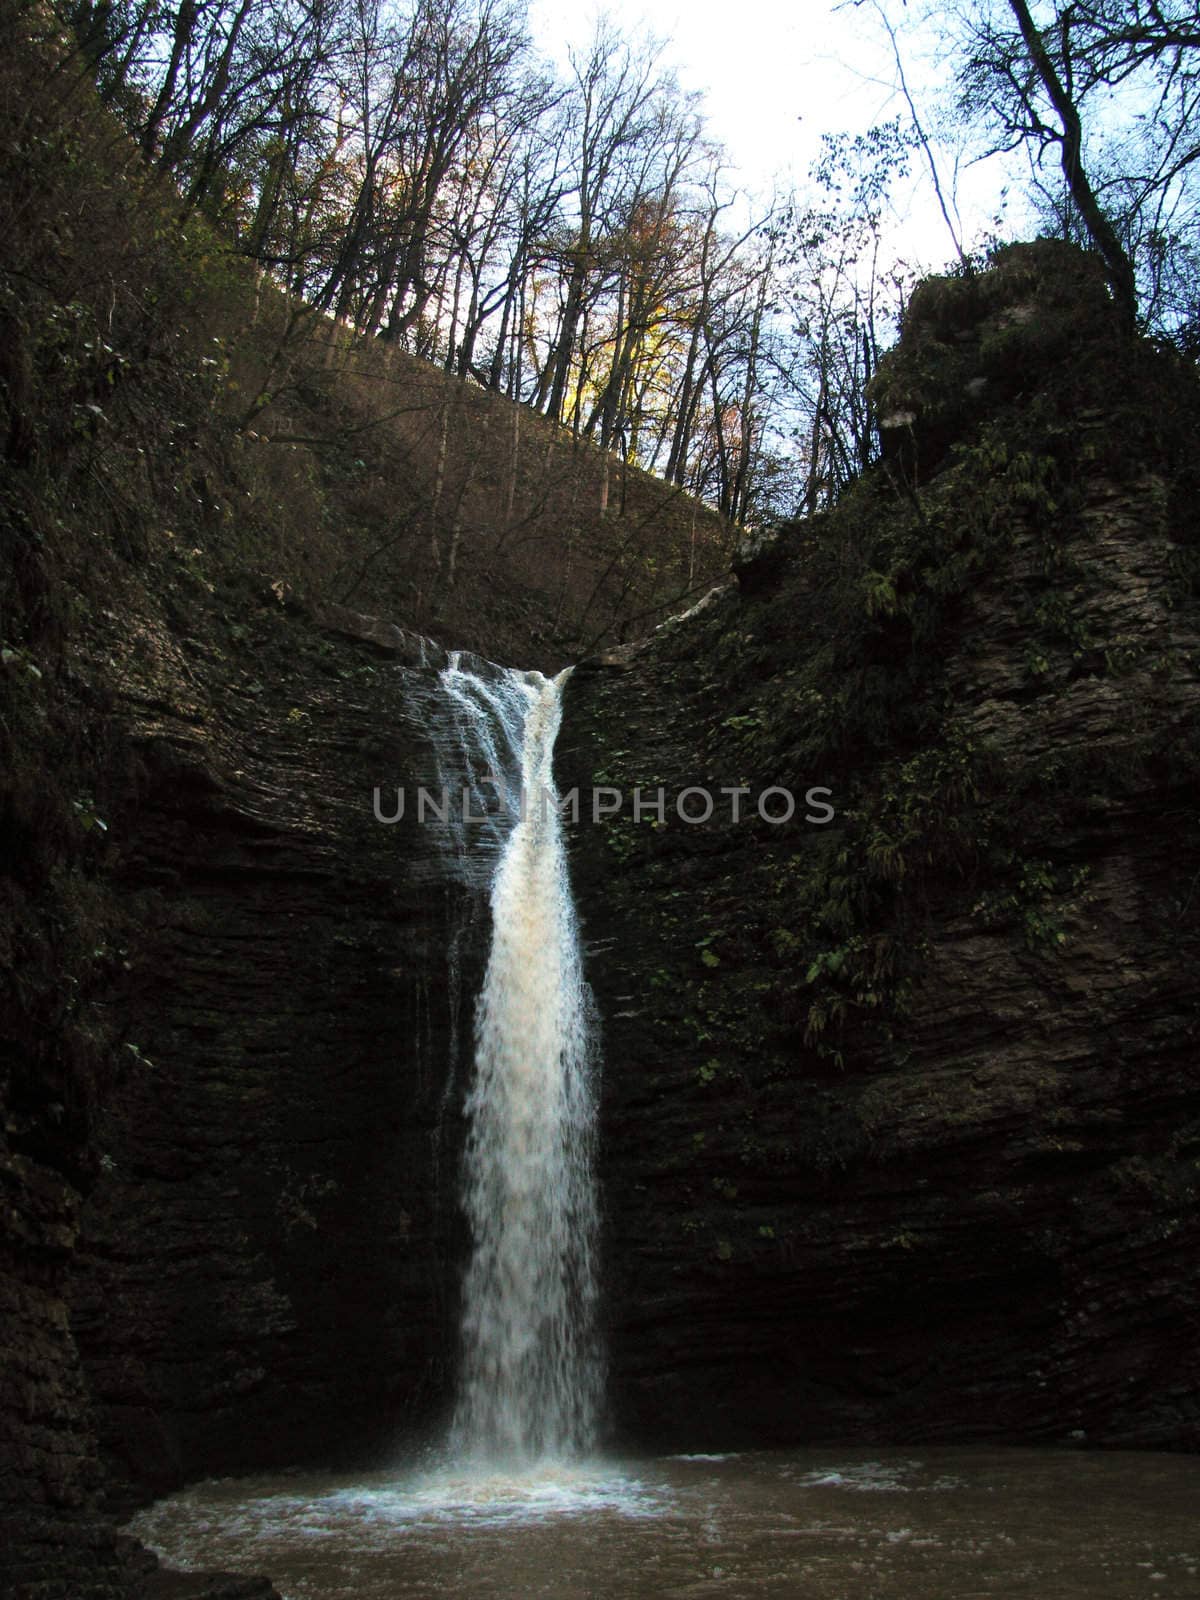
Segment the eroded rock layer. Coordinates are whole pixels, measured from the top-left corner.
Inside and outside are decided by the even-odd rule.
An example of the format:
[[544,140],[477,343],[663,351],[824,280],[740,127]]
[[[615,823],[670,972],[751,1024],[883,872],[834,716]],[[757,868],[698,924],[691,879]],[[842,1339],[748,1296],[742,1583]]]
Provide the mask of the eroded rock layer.
[[[1196,807],[1200,689],[1194,384],[1169,358],[1125,339],[1086,260],[1052,244],[1006,251],[992,274],[927,283],[874,387],[894,425],[886,461],[833,512],[746,556],[739,583],[642,649],[581,667],[568,687],[559,785],[584,793],[571,862],[606,1039],[602,1128],[613,1401],[620,1429],[643,1440],[721,1446],[836,1436],[870,1439],[1061,1438],[1188,1449],[1200,1443],[1196,1194],[1200,1167],[1200,843]],[[757,818],[756,796],[773,785],[796,795],[797,816],[781,825]],[[714,792],[714,818],[685,826],[673,803],[689,785]],[[593,784],[622,790],[623,809],[593,824],[586,800]],[[633,821],[633,789],[667,806]],[[724,787],[740,787],[747,819],[734,825]]]

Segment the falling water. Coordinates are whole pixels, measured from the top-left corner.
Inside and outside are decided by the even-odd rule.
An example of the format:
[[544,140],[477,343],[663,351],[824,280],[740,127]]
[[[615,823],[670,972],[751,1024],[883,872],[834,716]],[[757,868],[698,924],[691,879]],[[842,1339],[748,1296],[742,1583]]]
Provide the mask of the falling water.
[[469,773],[467,786],[478,791],[482,775],[495,787],[487,828],[498,830],[498,855],[491,884],[492,944],[475,1018],[475,1076],[465,1107],[469,1123],[464,1168],[464,1203],[473,1242],[463,1290],[461,1369],[451,1442],[456,1455],[479,1463],[506,1464],[556,1460],[586,1451],[595,1433],[601,1379],[595,1325],[595,1244],[597,1213],[593,1174],[594,1090],[588,1003],[552,768],[565,673],[550,681],[537,672],[478,676],[453,657],[441,677],[443,686],[490,771]]

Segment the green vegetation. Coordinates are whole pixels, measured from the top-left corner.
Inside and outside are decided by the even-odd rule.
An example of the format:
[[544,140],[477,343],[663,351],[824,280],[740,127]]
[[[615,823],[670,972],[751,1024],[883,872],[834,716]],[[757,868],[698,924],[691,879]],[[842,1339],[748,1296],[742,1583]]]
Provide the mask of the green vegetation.
[[[653,705],[677,695],[701,744],[682,782],[830,787],[837,812],[831,825],[647,830],[619,870],[636,876],[644,959],[665,974],[651,1025],[666,1052],[681,1038],[704,1051],[705,1066],[689,1065],[689,1114],[705,1120],[703,1164],[711,1194],[736,1206],[749,1243],[763,1223],[739,1170],[765,1174],[795,1165],[831,1177],[871,1155],[912,1064],[908,1042],[931,972],[935,933],[953,915],[962,939],[1026,968],[1032,986],[1054,985],[1088,939],[1096,891],[1085,842],[1112,811],[1153,789],[1165,814],[1193,807],[1199,728],[1181,679],[1189,663],[1163,636],[1164,619],[1192,604],[1179,580],[1196,548],[1194,438],[1200,398],[1189,363],[1121,332],[1100,281],[1083,258],[1047,244],[1000,253],[993,273],[930,281],[915,299],[905,339],[874,380],[882,408],[902,397],[917,419],[831,513],[784,528],[775,577],[654,646],[632,678],[595,697],[598,743],[623,746],[613,782],[637,782],[637,745],[666,760]],[[961,383],[983,364],[991,387],[987,411],[963,413]],[[706,1104],[720,1092],[721,1126],[714,1131]],[[1130,590],[1129,567],[1157,576]],[[1034,308],[1014,323],[1012,304]]]

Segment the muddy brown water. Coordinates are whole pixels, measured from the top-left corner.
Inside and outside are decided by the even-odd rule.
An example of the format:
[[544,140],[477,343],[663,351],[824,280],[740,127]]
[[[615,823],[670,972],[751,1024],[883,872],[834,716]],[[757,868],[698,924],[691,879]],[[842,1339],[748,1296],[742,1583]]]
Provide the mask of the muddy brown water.
[[375,1473],[356,1479],[293,1475],[212,1481],[192,1487],[137,1514],[131,1529],[174,1565],[269,1573],[286,1600],[430,1600],[442,1596],[519,1600],[699,1600],[703,1597],[797,1597],[802,1600],[966,1600],[987,1596],[1049,1600],[1130,1600],[1142,1596],[1200,1597],[1200,1459],[1186,1456],[1057,1450],[939,1449],[881,1453],[835,1449],[605,1461],[509,1476],[461,1475],[449,1467]]

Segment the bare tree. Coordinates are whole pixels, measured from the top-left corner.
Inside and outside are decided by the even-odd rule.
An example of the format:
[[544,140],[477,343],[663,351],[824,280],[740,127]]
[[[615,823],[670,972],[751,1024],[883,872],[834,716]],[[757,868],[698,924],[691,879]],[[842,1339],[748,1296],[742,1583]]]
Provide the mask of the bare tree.
[[654,106],[664,87],[657,69],[658,49],[648,44],[635,49],[618,37],[613,23],[601,18],[589,51],[581,58],[573,56],[572,117],[567,130],[573,161],[571,198],[575,216],[563,230],[561,257],[565,280],[561,314],[550,359],[546,363],[534,401],[552,417],[561,419],[582,317],[598,272],[605,270],[604,241],[629,200],[623,159],[645,141],[653,126]]
[[[958,9],[960,110],[969,121],[986,123],[992,135],[991,150],[1022,150],[1028,155],[1033,189],[1060,233],[1078,237],[1101,258],[1116,302],[1127,323],[1136,319],[1187,340],[1196,339],[1197,222],[1200,218],[1200,190],[1196,176],[1200,153],[1200,25],[1193,0],[1054,0],[1038,13],[1027,0],[975,1]],[[1060,190],[1045,178],[1045,156],[1056,155]]]
[[877,426],[867,387],[879,359],[881,342],[896,327],[910,275],[901,263],[883,268],[880,261],[883,215],[892,183],[906,172],[915,136],[904,131],[897,119],[853,136],[825,137],[823,152],[814,167],[815,200],[791,213],[784,257],[787,299],[792,313],[792,352],[786,375],[801,434],[804,472],[800,507],[810,515],[832,502],[878,454]]
[[1137,294],[1133,266],[1096,194],[1084,165],[1082,120],[1071,85],[1070,62],[1070,11],[1064,9],[1058,20],[1065,73],[1061,74],[1024,0],[1008,0],[1042,90],[1061,124],[1060,131],[1038,117],[1034,97],[1024,90],[1022,99],[1034,118],[1038,135],[1051,137],[1059,146],[1062,170],[1069,192],[1092,242],[1104,263],[1115,299],[1124,319],[1132,326],[1137,317]]

